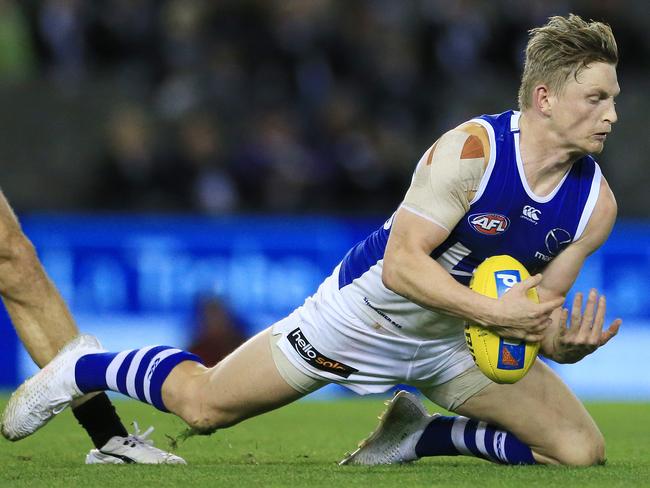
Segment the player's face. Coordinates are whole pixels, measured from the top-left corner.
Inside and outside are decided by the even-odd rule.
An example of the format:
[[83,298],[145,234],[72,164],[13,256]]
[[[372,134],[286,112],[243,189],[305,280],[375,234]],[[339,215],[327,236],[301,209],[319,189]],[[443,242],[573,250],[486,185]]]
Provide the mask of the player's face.
[[576,78],[571,76],[567,82],[561,94],[553,97],[552,112],[551,118],[564,146],[574,153],[585,154],[599,154],[602,150],[607,136],[612,129],[612,125],[617,121],[617,117],[614,98],[620,93],[615,65],[598,62],[590,65],[582,70]]

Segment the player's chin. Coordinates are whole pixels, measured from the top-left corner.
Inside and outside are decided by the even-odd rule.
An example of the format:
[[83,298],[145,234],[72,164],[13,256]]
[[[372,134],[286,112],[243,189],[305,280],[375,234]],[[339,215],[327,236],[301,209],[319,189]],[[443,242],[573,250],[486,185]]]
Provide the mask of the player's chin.
[[604,147],[604,140],[596,139],[591,139],[588,143],[584,149],[586,154],[599,154],[603,151]]

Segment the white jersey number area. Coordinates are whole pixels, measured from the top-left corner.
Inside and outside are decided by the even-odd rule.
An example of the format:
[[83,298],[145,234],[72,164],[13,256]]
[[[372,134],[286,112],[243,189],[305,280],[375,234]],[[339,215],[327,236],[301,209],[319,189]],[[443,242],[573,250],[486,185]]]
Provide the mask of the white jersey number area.
[[461,243],[458,242],[452,246],[446,251],[438,257],[436,261],[448,272],[453,275],[460,276],[472,276],[472,272],[465,271],[457,268],[458,264],[465,258],[470,255],[472,251],[466,247]]

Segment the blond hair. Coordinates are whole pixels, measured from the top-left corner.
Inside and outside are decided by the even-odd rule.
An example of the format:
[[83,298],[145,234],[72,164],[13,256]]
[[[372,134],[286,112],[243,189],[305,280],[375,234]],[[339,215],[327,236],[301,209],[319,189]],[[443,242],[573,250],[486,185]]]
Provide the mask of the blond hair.
[[577,15],[571,14],[567,17],[557,16],[550,17],[545,25],[529,31],[529,40],[527,45],[525,63],[518,98],[520,111],[531,107],[533,87],[541,83],[546,84],[551,92],[560,93],[571,75],[576,79],[581,70],[594,62],[601,62],[616,65],[618,61],[618,50],[610,25],[594,21],[587,22]]

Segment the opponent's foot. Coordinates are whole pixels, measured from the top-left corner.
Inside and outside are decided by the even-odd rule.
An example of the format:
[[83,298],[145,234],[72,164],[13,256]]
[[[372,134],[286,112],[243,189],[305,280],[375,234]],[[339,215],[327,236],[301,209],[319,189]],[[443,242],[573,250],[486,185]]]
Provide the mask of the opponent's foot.
[[399,391],[390,401],[386,402],[388,407],[380,417],[380,424],[369,437],[360,443],[358,449],[344,458],[338,465],[371,465],[405,463],[418,459],[415,450],[415,446],[425,428],[431,420],[425,407],[416,396],[406,391]]
[[19,440],[30,435],[43,426],[53,417],[65,409],[71,401],[84,395],[76,386],[74,368],[78,359],[86,354],[97,353],[104,351],[96,338],[89,335],[79,335],[63,347],[59,353],[44,368],[31,378],[24,382],[12,395],[3,413],[1,433],[4,437],[13,441]]
[[138,425],[135,421],[134,426],[135,432],[125,437],[118,436],[112,437],[101,449],[92,449],[86,457],[85,464],[129,464],[133,463],[140,464],[187,464],[183,458],[169,452],[164,451],[153,446],[153,440],[147,438],[154,429],[151,427],[141,434]]

